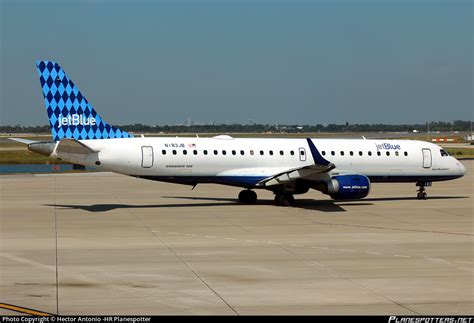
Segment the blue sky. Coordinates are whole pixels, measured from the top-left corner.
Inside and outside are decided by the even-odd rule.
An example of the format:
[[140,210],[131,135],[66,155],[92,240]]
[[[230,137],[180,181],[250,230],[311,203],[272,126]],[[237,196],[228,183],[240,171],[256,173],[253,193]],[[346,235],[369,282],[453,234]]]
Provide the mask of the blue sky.
[[1,44],[0,124],[47,125],[47,119],[34,61],[38,59],[56,60],[60,64],[103,118],[114,124],[144,123],[149,124],[176,124],[190,118],[198,122],[243,122],[309,124],[324,123],[406,123],[444,120],[473,119],[473,5],[471,1],[453,0],[384,0],[278,1],[260,0],[182,1],[14,1],[0,0]]

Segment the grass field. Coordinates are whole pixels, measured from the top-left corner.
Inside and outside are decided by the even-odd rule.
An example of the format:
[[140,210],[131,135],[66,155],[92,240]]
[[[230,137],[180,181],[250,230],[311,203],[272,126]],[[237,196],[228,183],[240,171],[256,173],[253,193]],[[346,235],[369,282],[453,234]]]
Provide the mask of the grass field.
[[25,150],[10,150],[8,151],[0,151],[0,164],[8,165],[19,164],[65,164],[65,162],[50,158]]
[[474,149],[466,148],[445,148],[446,151],[451,155],[459,159],[468,158],[474,158]]

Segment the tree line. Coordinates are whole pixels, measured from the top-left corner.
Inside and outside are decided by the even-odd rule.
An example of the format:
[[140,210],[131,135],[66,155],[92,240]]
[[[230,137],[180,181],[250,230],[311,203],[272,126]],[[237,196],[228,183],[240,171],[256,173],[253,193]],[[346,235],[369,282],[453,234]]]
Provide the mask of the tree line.
[[[311,125],[280,125],[258,124],[221,124],[203,125],[199,124],[193,125],[146,125],[138,123],[134,124],[117,126],[121,129],[129,132],[148,133],[252,133],[288,133],[347,132],[411,132],[415,130],[423,133],[427,131],[429,125],[429,131],[450,131],[469,132],[471,129],[471,121],[457,120],[453,122],[445,122],[441,121],[422,124],[384,124],[380,123],[374,124],[350,124],[346,122],[345,124],[329,124],[325,125],[321,124]],[[50,125],[38,126],[4,125],[6,126],[0,126],[0,133],[50,133]]]

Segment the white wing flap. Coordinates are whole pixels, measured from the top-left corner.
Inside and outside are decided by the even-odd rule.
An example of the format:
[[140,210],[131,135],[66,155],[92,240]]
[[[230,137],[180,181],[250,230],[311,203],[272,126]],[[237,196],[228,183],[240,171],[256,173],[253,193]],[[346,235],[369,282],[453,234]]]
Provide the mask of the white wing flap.
[[317,165],[317,164],[294,169],[291,169],[269,177],[257,183],[256,186],[271,186],[285,184],[294,181],[298,179],[303,179],[311,176],[317,174],[327,172],[335,168],[334,164],[331,163],[326,166],[321,165]]

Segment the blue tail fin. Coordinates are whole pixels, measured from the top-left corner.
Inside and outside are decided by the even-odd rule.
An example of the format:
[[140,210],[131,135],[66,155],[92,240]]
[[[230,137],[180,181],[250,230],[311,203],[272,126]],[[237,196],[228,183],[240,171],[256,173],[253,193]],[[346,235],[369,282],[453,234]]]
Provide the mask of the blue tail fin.
[[57,63],[50,61],[37,61],[36,64],[40,79],[46,108],[48,114],[53,140],[57,141],[64,138],[85,139],[129,138],[134,136],[128,133],[110,125],[99,116],[92,106],[68,77],[63,70]]

